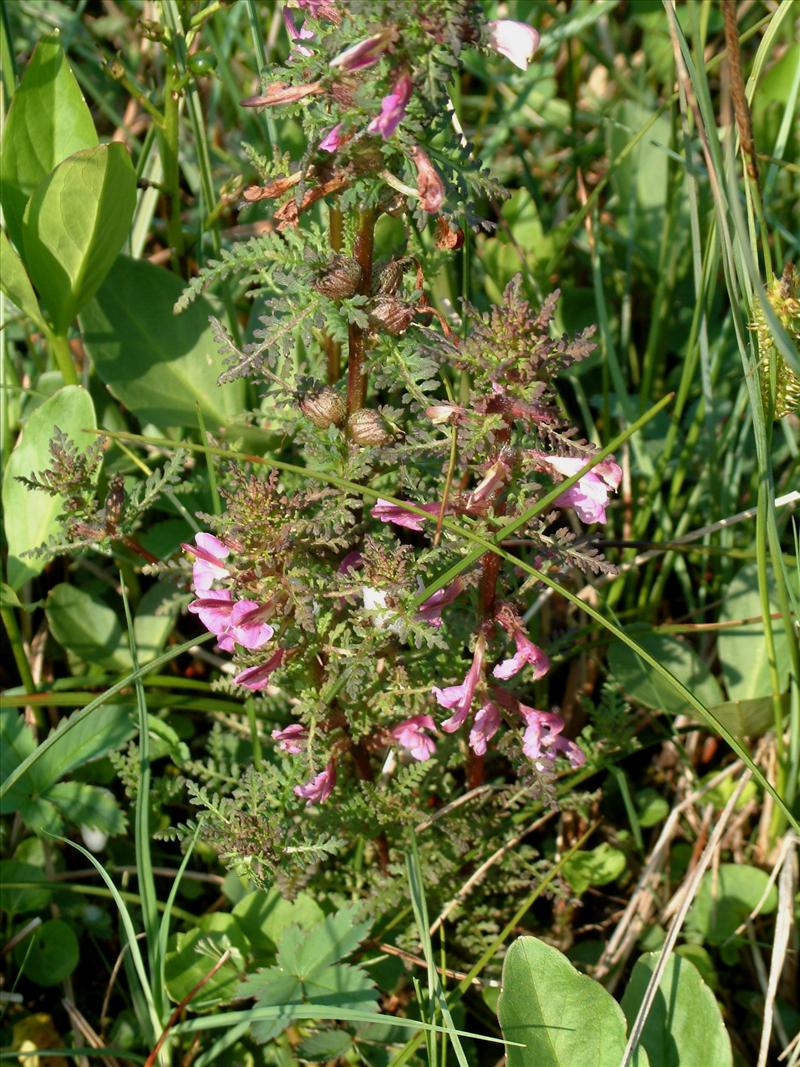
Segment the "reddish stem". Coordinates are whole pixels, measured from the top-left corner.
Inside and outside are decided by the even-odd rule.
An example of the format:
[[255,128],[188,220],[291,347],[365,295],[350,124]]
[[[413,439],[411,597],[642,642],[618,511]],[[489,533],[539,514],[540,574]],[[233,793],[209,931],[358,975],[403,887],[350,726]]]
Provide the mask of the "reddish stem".
[[[365,342],[365,331],[354,323],[349,326],[348,347],[348,394],[347,407],[349,415],[362,408],[366,397],[367,378],[364,366]],[[358,293],[369,296],[371,284],[375,214],[372,209],[365,209],[359,212],[359,226],[354,245],[354,257],[360,264],[362,272]]]
[[[330,385],[335,384],[341,376],[341,345],[326,334],[324,341],[327,359],[327,380]],[[336,204],[332,203],[329,206],[329,237],[331,249],[334,253],[341,252],[343,240],[343,218],[341,210]]]

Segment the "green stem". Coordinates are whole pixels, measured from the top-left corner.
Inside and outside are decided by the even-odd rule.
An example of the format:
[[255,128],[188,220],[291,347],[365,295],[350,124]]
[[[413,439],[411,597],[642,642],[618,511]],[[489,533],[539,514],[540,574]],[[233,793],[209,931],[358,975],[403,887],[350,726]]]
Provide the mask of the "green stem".
[[181,215],[180,182],[178,149],[179,137],[179,95],[176,89],[176,76],[171,60],[168,60],[168,69],[164,93],[164,121],[163,130],[159,131],[159,142],[164,176],[163,181],[170,200],[167,222],[167,238],[170,246],[173,270],[180,273],[180,263],[184,249]]
[[78,375],[73,360],[68,341],[66,336],[48,333],[49,346],[54,360],[63,378],[65,385],[75,385],[79,383]]
[[16,665],[23,684],[28,692],[34,692],[35,686],[22,639],[21,633],[17,623],[13,608],[1,608],[0,614],[7,633]]
[[262,767],[262,748],[259,733],[254,700],[252,696],[248,696],[245,703],[252,747],[252,760],[254,771],[260,771]]
[[[365,330],[352,323],[349,327],[348,368],[348,399],[347,408],[349,416],[364,406],[367,384],[367,374],[364,366],[365,344]],[[359,224],[354,246],[354,256],[362,267],[362,275],[358,292],[366,296],[370,293],[371,285],[375,213],[370,207],[359,212]]]

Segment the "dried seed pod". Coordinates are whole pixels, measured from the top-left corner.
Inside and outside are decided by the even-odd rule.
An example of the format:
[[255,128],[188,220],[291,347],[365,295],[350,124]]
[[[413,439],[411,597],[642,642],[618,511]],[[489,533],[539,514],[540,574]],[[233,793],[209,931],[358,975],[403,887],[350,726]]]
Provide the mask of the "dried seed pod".
[[[775,376],[774,418],[778,419],[800,409],[800,380],[774,344],[772,333],[760,304],[756,302],[753,311],[753,321],[749,326],[757,335],[762,398],[766,410],[770,402],[771,374]],[[795,344],[800,343],[800,274],[793,265],[787,264],[781,278],[774,278],[767,288],[767,298],[775,314]]]
[[440,216],[437,220],[436,247],[443,250],[456,250],[463,246],[465,237],[464,232],[460,227],[451,225],[444,216]]
[[302,395],[299,400],[299,406],[304,415],[315,425],[325,430],[332,425],[338,426],[343,422],[346,414],[346,406],[341,396],[331,386],[321,386],[312,389]]
[[362,276],[362,268],[356,259],[347,255],[335,254],[313,284],[314,288],[323,295],[332,299],[343,299],[354,295],[358,290]]
[[403,333],[411,323],[415,313],[415,308],[411,305],[407,304],[393,296],[387,295],[381,295],[376,298],[369,312],[369,321],[373,327],[395,335]]
[[357,444],[364,446],[376,446],[388,443],[391,439],[391,434],[387,431],[384,421],[378,412],[370,409],[361,409],[351,413],[347,425],[349,438]]
[[378,295],[394,295],[401,284],[406,264],[406,259],[399,259],[389,261],[375,266],[372,273],[372,292]]

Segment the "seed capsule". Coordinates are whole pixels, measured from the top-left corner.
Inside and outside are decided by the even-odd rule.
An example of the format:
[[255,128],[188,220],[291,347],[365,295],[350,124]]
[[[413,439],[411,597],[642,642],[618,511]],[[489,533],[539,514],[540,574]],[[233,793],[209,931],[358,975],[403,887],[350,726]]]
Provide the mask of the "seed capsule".
[[337,254],[333,256],[326,267],[313,284],[314,288],[323,295],[332,299],[343,299],[354,295],[358,290],[362,275],[362,269],[358,261],[351,257]]
[[391,436],[387,431],[383,420],[379,413],[370,409],[361,409],[350,415],[347,425],[349,438],[357,444],[364,446],[377,446],[385,444],[391,440]]
[[378,295],[395,295],[402,281],[406,262],[402,260],[392,260],[376,266],[372,273],[372,292]]
[[315,425],[325,430],[332,425],[340,425],[344,420],[346,413],[346,407],[344,401],[331,386],[322,386],[306,393],[299,399],[299,406],[304,415]]
[[392,296],[382,295],[375,300],[369,313],[369,321],[372,326],[394,335],[402,334],[410,325],[415,313],[415,308],[411,305],[405,303]]

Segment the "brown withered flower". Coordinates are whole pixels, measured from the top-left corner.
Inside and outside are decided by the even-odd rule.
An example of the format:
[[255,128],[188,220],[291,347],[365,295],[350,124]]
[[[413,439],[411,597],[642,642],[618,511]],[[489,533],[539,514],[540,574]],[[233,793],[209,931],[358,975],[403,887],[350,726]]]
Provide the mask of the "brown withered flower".
[[369,322],[373,327],[395,335],[403,333],[410,326],[415,314],[415,308],[393,296],[387,295],[379,295],[375,300],[369,312]]
[[350,439],[357,444],[364,446],[378,446],[388,443],[392,436],[388,431],[382,418],[378,412],[367,408],[354,411],[348,419],[347,429]]
[[278,106],[294,103],[311,95],[319,95],[326,91],[321,82],[316,82],[293,86],[286,83],[277,82],[272,84],[262,93],[244,99],[240,101],[241,106],[251,108]]
[[445,190],[444,183],[425,152],[418,145],[414,145],[410,151],[411,158],[417,170],[417,186],[421,205],[424,211],[430,214],[436,214],[440,211],[445,199]]
[[354,295],[358,290],[362,276],[362,267],[354,257],[338,254],[332,257],[313,283],[313,288],[323,295],[332,299],[343,299]]
[[346,413],[346,406],[342,397],[330,386],[320,386],[309,390],[300,397],[299,406],[304,415],[315,425],[320,428],[325,429],[333,425],[337,426],[343,423]]

